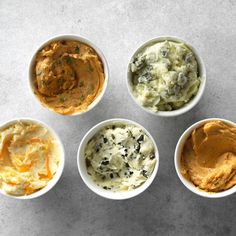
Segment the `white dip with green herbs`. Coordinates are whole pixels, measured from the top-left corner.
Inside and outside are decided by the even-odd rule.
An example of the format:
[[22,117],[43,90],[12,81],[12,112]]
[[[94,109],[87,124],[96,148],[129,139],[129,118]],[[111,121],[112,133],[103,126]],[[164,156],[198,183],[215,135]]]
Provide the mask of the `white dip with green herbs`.
[[85,148],[85,157],[87,169],[87,172],[96,184],[107,190],[115,191],[125,191],[135,189],[141,185],[149,178],[153,171],[157,160],[155,153],[154,143],[141,128],[130,124],[116,123],[113,125],[107,126],[94,135]]
[[133,94],[137,100],[141,105],[154,112],[161,111],[169,111],[178,109],[182,107],[194,97],[198,91],[201,79],[199,76],[199,70],[197,61],[193,53],[185,44],[171,41],[164,41],[152,44],[146,47],[133,57],[129,67],[132,79],[131,80]]

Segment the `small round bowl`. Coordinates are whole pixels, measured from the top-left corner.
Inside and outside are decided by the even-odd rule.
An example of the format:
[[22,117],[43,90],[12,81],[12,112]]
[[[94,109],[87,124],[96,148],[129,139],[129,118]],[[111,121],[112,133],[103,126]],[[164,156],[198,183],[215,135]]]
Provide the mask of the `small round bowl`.
[[104,95],[108,84],[109,75],[109,71],[108,64],[105,57],[100,49],[87,39],[80,36],[74,35],[60,35],[52,38],[46,41],[36,50],[31,59],[29,67],[29,86],[31,91],[33,95],[36,99],[42,106],[55,113],[60,115],[64,115],[54,111],[54,110],[45,104],[40,101],[38,97],[34,94],[33,75],[34,68],[35,64],[35,61],[37,53],[47,45],[54,41],[59,40],[76,40],[86,44],[94,49],[99,56],[102,62],[104,71],[105,78],[103,88],[101,92],[98,96],[87,108],[87,110],[79,112],[76,112],[72,114],[66,115],[67,116],[75,116],[83,114],[91,110],[92,109],[100,102]]
[[[140,46],[133,54],[129,63],[127,73],[127,85],[130,96],[131,96],[137,105],[147,112],[157,116],[166,117],[171,117],[180,115],[190,110],[191,109],[198,103],[202,96],[205,88],[206,80],[206,71],[205,66],[202,59],[196,49],[191,45],[187,42],[175,36],[162,36],[149,40]],[[132,74],[130,70],[130,64],[132,60],[132,58],[136,55],[146,47],[158,42],[162,42],[164,41],[167,40],[179,43],[184,43],[193,52],[198,64],[199,76],[201,78],[201,82],[197,93],[191,100],[182,107],[176,110],[170,111],[161,111],[155,112],[141,105],[134,96],[132,92]]]
[[49,130],[49,131],[54,137],[57,141],[61,150],[61,158],[57,171],[53,177],[44,188],[40,189],[40,190],[29,195],[19,196],[12,195],[8,194],[1,189],[0,190],[0,194],[15,199],[23,200],[27,200],[37,198],[45,194],[53,188],[59,180],[63,172],[64,168],[65,158],[65,154],[63,145],[60,138],[59,137],[53,129],[41,121],[35,119],[27,118],[18,118],[9,121],[1,125],[0,126],[0,130],[1,130],[18,121],[22,121],[35,123],[40,125],[44,127]]
[[196,187],[191,181],[184,177],[181,173],[181,164],[180,162],[181,158],[182,150],[186,141],[191,134],[193,130],[197,128],[210,121],[214,121],[219,120],[233,126],[236,126],[236,124],[228,120],[219,118],[208,118],[210,119],[205,119],[198,122],[197,122],[188,128],[181,136],[176,146],[174,160],[175,168],[178,176],[181,181],[185,186],[187,188],[194,193],[200,196],[208,198],[219,198],[228,196],[236,192],[236,185],[229,189],[221,192],[207,192]]
[[[155,142],[153,138],[147,130],[139,124],[133,121],[125,119],[110,119],[102,122],[96,125],[88,131],[82,140],[79,147],[77,157],[77,163],[79,172],[82,179],[87,186],[89,188],[94,192],[99,195],[105,198],[115,200],[122,200],[131,198],[136,196],[143,192],[150,186],[154,179],[157,173],[159,165],[159,155],[157,147]],[[109,125],[115,124],[116,123],[121,123],[134,125],[140,127],[147,135],[152,141],[154,145],[155,150],[155,154],[157,161],[151,176],[146,180],[147,181],[137,188],[133,190],[128,191],[114,192],[107,190],[105,190],[96,184],[88,174],[86,165],[84,157],[84,151],[87,144],[90,139],[100,130],[104,127],[108,126]]]

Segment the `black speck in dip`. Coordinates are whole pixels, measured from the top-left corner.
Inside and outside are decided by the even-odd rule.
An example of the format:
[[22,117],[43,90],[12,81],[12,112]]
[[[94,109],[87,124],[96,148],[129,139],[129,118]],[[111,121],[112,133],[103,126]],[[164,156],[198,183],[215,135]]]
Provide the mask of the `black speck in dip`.
[[86,164],[87,167],[91,166],[91,163],[89,159],[88,161],[87,157],[85,160]]
[[144,135],[141,135],[137,140],[138,142],[142,142],[144,139]]
[[138,152],[140,151],[140,144],[138,144],[135,149],[137,153]]
[[146,170],[142,170],[140,174],[147,178],[148,178],[147,171]]
[[156,157],[155,156],[153,153],[150,157],[151,161],[152,160]]
[[109,161],[107,160],[105,160],[100,163],[103,165],[108,165],[109,163]]

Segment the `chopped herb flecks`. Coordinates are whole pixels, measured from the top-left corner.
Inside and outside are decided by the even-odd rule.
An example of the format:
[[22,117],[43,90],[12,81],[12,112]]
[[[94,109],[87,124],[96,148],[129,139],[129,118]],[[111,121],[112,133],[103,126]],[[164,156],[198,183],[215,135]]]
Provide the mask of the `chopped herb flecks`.
[[74,60],[73,59],[72,57],[67,57],[66,60],[67,64],[72,64]]
[[94,70],[90,63],[88,65],[88,72],[93,72]]
[[58,86],[62,86],[64,84],[65,80],[63,77],[60,77],[57,81]]
[[153,153],[150,157],[151,161],[152,160],[156,157],[155,156]]
[[85,98],[84,95],[81,95],[80,97],[80,101],[84,101]]
[[84,82],[82,81],[79,82],[79,87],[83,87],[84,86]]
[[135,149],[136,152],[138,153],[140,150],[140,145],[139,142]]
[[62,97],[59,97],[60,102],[62,103],[66,101],[66,98],[61,96]]
[[143,141],[144,139],[144,135],[142,135],[136,140],[139,142]]
[[146,170],[142,170],[140,174],[147,178],[148,178],[147,171]]
[[109,161],[102,161],[101,164],[104,165],[108,165],[109,163]]
[[75,53],[80,54],[80,47],[78,45],[75,50]]

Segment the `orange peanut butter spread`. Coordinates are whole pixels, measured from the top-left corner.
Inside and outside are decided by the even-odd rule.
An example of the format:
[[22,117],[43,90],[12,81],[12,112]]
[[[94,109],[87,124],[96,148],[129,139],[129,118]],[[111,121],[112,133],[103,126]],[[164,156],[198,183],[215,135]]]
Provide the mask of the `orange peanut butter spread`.
[[194,130],[184,145],[181,158],[181,171],[183,175],[201,189],[208,192],[218,192],[226,190],[236,185],[236,127],[225,123],[221,121],[211,121]]
[[102,91],[104,83],[104,71],[102,62],[99,56],[93,48],[79,41],[69,40],[53,41],[36,54],[34,77],[34,92],[43,105],[56,112],[63,115],[69,115],[81,112],[86,111],[88,107],[97,97]]

